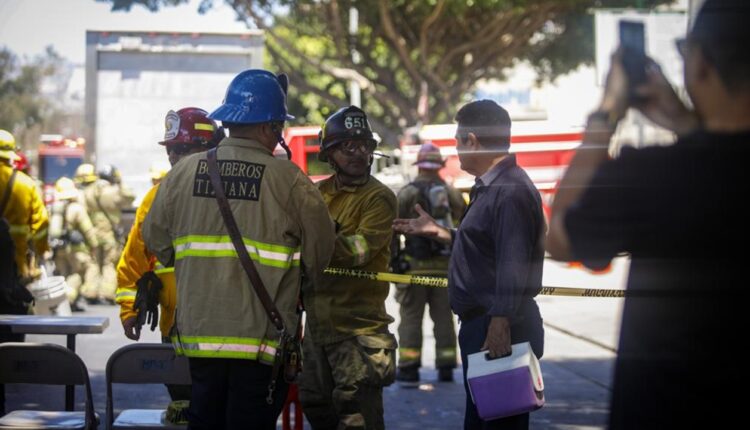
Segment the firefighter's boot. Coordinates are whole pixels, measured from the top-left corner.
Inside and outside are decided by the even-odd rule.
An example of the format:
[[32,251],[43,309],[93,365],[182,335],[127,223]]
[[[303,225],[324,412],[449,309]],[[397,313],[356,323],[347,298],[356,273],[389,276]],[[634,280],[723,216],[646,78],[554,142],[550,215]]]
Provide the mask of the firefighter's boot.
[[453,367],[442,367],[438,368],[438,381],[441,382],[452,382],[454,381],[453,372]]
[[419,367],[415,365],[412,366],[400,367],[397,370],[396,379],[402,387],[409,388],[414,388],[418,386],[420,379],[419,371]]

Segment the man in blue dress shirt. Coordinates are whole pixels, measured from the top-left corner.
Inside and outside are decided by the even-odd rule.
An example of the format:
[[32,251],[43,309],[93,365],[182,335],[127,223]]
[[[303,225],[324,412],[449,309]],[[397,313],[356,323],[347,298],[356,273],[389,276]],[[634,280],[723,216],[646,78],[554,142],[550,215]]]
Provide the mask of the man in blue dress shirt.
[[418,219],[395,219],[393,228],[400,233],[421,235],[453,244],[449,268],[449,292],[452,310],[460,317],[459,339],[467,396],[464,429],[528,429],[529,413],[490,421],[481,421],[469,394],[466,378],[468,355],[485,349],[492,358],[510,354],[512,344],[528,341],[537,357],[543,354],[543,333],[542,320],[534,297],[541,291],[545,226],[539,193],[525,171],[517,165],[515,155],[509,154],[511,121],[507,111],[491,100],[479,100],[467,104],[460,109],[455,118],[458,124],[456,133],[457,149],[462,169],[476,176],[476,183],[472,189],[470,202],[459,228],[453,231],[440,226],[417,204]]

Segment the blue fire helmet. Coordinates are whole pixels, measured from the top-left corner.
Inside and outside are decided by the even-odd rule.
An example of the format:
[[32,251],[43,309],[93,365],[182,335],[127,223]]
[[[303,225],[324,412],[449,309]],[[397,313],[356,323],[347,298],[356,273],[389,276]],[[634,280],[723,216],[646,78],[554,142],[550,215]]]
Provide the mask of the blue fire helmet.
[[211,119],[228,123],[247,124],[253,124],[291,120],[295,118],[287,113],[286,100],[286,88],[288,80],[285,74],[277,76],[267,70],[252,69],[241,72],[233,79],[228,88],[222,105],[207,116]]

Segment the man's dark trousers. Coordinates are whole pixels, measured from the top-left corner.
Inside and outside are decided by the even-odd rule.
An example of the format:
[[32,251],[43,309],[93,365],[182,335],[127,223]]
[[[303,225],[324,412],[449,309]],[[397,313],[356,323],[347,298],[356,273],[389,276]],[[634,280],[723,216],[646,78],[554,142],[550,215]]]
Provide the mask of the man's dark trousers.
[[[464,430],[504,430],[529,429],[529,413],[484,422],[479,416],[475,405],[472,400],[467,381],[468,355],[479,352],[485,341],[491,317],[486,314],[465,320],[461,320],[458,338],[463,369],[464,383],[466,394],[466,409],[464,423]],[[536,329],[529,330],[525,327],[511,326],[512,343],[517,343],[530,340],[534,353],[541,357],[541,345],[543,345],[543,332],[540,331],[540,327],[536,328],[537,324],[532,324]],[[537,312],[534,316],[538,318],[538,307]],[[538,326],[542,326],[540,318]]]
[[273,404],[269,405],[266,401],[272,370],[272,366],[249,360],[239,359],[189,358],[192,382],[191,403],[187,413],[190,429],[275,429],[277,420],[285,402],[289,385],[283,381],[283,377],[279,377],[274,394]]

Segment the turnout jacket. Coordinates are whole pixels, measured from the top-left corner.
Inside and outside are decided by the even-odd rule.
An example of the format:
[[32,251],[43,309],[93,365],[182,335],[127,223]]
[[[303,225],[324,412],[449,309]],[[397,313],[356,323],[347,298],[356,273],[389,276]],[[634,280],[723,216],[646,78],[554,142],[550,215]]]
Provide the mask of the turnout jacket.
[[107,180],[100,180],[88,185],[83,189],[82,198],[91,218],[96,231],[101,243],[106,246],[114,246],[119,239],[117,231],[122,217],[122,210],[131,206],[134,199],[131,191],[120,185],[110,184]]
[[137,290],[136,282],[148,271],[153,271],[159,278],[162,283],[162,288],[159,295],[160,312],[159,319],[159,327],[163,337],[168,337],[170,330],[173,325],[176,302],[176,283],[173,267],[165,267],[158,263],[155,256],[146,249],[141,231],[143,223],[152,205],[159,186],[158,183],[147,192],[136,212],[135,219],[117,266],[117,280],[116,301],[120,306],[120,318],[123,322],[129,318],[138,316],[134,306]]
[[[278,334],[244,272],[221,216],[209,177],[205,152],[184,158],[170,172],[161,184],[142,228],[145,244],[166,267],[174,264],[177,286],[176,324],[172,339],[178,353],[193,357],[250,359],[272,364],[278,339]],[[273,157],[272,152],[257,141],[229,137],[220,142],[217,154],[223,186],[247,249],[267,290],[280,312],[289,331],[293,331],[298,321],[296,310],[302,274],[314,281],[319,278],[332,253],[335,236],[333,225],[323,200],[307,176],[293,163]]]
[[[51,209],[52,213],[51,219],[49,225],[49,235],[50,239],[58,239],[64,241],[63,251],[90,253],[92,249],[99,245],[98,239],[90,217],[86,209],[76,198],[55,201]],[[70,238],[72,232],[77,232],[81,234],[84,242],[78,243],[71,243]]]
[[[19,170],[16,175],[10,196],[4,211],[0,216],[6,219],[10,228],[10,234],[15,244],[15,259],[18,269],[18,277],[27,278],[33,275],[26,258],[29,242],[33,244],[34,251],[39,258],[49,249],[47,240],[49,219],[45,206],[38,192],[34,180]],[[0,161],[0,200],[9,184],[10,179],[14,168]]]
[[[392,236],[392,223],[396,215],[397,203],[394,193],[374,177],[370,177],[365,184],[357,186],[343,186],[339,188],[334,176],[317,183],[337,228],[335,248],[330,263],[331,267],[380,272],[387,272],[390,256],[390,244]],[[384,302],[389,292],[389,284],[385,282],[331,275],[324,275],[319,282],[311,286],[307,282],[303,297],[307,315],[307,323],[316,344],[325,345],[353,337],[388,333],[388,324],[394,320],[386,311]],[[387,347],[395,348],[395,342]]]

